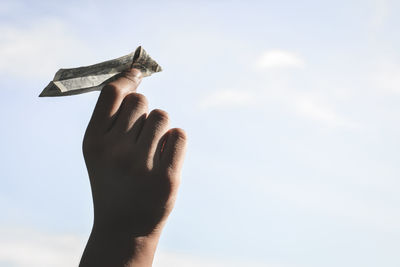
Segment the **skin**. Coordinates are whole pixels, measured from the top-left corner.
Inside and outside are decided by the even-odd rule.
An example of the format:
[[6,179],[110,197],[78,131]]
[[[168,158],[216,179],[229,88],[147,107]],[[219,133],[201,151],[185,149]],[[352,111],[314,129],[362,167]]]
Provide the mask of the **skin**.
[[80,263],[80,267],[94,266],[98,267],[107,266],[112,267],[125,266],[151,266],[160,235],[168,217],[173,208],[177,193],[186,145],[186,133],[180,128],[169,129],[168,123],[169,119],[168,114],[164,111],[156,109],[148,113],[147,99],[142,95],[135,92],[143,76],[138,69],[131,69],[103,88],[86,131],[83,143],[83,152],[89,176],[94,206],[94,221],[92,230]]

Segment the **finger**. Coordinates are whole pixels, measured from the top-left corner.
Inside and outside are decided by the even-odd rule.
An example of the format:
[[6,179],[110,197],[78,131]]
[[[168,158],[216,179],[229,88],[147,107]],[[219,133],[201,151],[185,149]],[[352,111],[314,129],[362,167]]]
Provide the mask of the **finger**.
[[124,99],[121,105],[118,115],[112,128],[112,132],[113,131],[120,133],[125,133],[131,130],[131,128],[135,126],[136,128],[140,125],[140,121],[137,120],[147,113],[148,107],[148,103],[146,98],[144,95],[136,93],[129,93]]
[[153,160],[157,145],[159,141],[164,134],[168,130],[169,118],[168,113],[162,110],[156,109],[149,114],[141,131],[137,142],[142,148],[143,153],[143,157],[147,160],[148,164],[152,167]]
[[186,133],[182,129],[178,128],[175,128],[170,130],[166,133],[167,137],[165,144],[161,153],[160,168],[166,171],[169,177],[180,177],[175,174],[179,174],[182,167],[185,153],[186,149],[187,139]]
[[126,95],[130,93],[135,92],[142,79],[142,74],[139,70],[135,69],[131,69],[127,71],[120,74],[116,80],[111,82],[104,87],[101,92],[96,105],[90,122],[88,128],[99,131],[105,132],[110,129],[117,112],[119,109],[122,102]]

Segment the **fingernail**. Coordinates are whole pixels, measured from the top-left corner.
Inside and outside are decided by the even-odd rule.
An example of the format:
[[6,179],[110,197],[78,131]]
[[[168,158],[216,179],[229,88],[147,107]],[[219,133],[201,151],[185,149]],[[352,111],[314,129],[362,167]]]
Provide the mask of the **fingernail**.
[[141,79],[143,76],[142,72],[138,69],[136,68],[132,68],[129,70],[129,74],[133,76],[132,77]]
[[122,77],[124,77],[132,81],[137,83],[141,81],[143,76],[142,72],[138,69],[132,68],[131,69],[123,71],[120,75]]

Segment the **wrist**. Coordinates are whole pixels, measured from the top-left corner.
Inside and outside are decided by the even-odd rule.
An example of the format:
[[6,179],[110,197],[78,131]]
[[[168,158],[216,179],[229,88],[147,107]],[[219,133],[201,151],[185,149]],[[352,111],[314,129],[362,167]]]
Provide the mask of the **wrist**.
[[94,226],[81,260],[80,267],[95,266],[105,266],[126,267],[130,266],[141,267],[148,267],[152,266],[154,255],[159,239],[160,235],[159,231],[143,236],[116,229],[105,229]]

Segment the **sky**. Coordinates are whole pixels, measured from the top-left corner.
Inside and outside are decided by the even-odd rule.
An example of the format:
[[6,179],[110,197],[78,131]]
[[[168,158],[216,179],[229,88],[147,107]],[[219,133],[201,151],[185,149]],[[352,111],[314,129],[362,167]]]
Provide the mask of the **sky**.
[[170,114],[172,126],[186,129],[189,141],[178,199],[161,238],[154,267],[191,266],[221,267],[232,266],[301,267],[399,266],[400,234],[400,155],[400,104],[400,34],[400,2],[395,0],[339,1],[146,1],[34,1],[2,0],[0,6],[0,119],[2,123],[0,134],[0,211],[0,267],[77,266],[90,231],[93,217],[90,188],[81,148],[83,135],[99,92],[59,98],[37,98],[59,68],[84,66],[125,55],[141,44],[163,68],[163,72],[144,79],[138,90],[148,98],[150,108],[162,108]]

